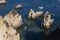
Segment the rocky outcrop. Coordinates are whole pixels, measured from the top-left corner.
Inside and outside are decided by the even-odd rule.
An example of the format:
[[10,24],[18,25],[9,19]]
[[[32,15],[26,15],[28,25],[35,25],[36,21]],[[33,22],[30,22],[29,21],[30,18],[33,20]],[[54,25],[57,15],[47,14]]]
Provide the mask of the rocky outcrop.
[[51,19],[51,14],[47,11],[44,16],[44,18],[42,24],[42,28],[49,29],[54,22],[54,19]]
[[38,18],[44,13],[41,11],[34,12],[34,11],[35,10],[31,9],[28,16],[28,19],[33,19],[33,20]]
[[0,16],[0,40],[20,40],[20,36],[18,32],[17,33],[16,28],[19,28],[17,27],[22,25],[22,19],[21,15],[18,14],[16,10],[13,10],[9,12],[10,13],[4,16],[5,17]]
[[16,10],[12,9],[14,10],[11,10],[6,16],[5,14],[4,21],[7,21],[9,25],[10,25],[15,28],[17,28],[21,26],[23,22],[22,19],[21,15],[18,14]]
[[0,4],[2,5],[8,3],[4,0],[0,0]]
[[17,31],[13,28],[12,27],[12,26],[8,25],[10,26],[6,26],[9,24],[6,24],[6,21],[5,23],[2,17],[3,16],[0,16],[0,40],[20,40],[19,33],[17,33]]

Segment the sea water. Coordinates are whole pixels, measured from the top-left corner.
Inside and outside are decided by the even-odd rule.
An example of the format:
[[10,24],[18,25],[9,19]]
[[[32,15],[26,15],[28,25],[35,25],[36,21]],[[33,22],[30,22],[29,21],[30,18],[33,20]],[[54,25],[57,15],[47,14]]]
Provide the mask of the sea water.
[[[59,26],[60,22],[60,1],[58,0],[6,0],[7,2],[7,4],[5,5],[0,5],[0,15],[4,15],[3,16],[7,14],[8,12],[16,7],[16,5],[21,4],[23,5],[23,9],[19,10],[17,10],[20,15],[22,15],[23,21],[24,22],[22,28],[18,30],[20,34],[21,40],[43,40],[43,35],[41,31],[40,33],[40,27],[42,20],[42,18],[40,18],[34,21],[30,21],[30,22],[27,20],[29,12],[31,8],[35,11],[43,11],[45,13],[47,11],[48,11],[52,14],[55,14],[53,15],[52,16],[52,17],[55,21],[53,27],[52,26],[51,31],[54,31],[56,28],[58,24]],[[42,6],[45,8],[43,9],[42,10],[37,7],[39,7]],[[27,27],[28,28],[24,30],[25,25]]]

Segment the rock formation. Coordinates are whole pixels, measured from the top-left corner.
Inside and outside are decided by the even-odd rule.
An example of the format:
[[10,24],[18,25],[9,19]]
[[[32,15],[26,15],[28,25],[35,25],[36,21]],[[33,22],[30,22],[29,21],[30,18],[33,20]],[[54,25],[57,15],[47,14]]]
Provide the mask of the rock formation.
[[43,9],[45,7],[42,6],[40,7],[39,8],[39,9]]
[[44,16],[44,19],[42,23],[42,27],[48,29],[50,28],[54,21],[54,19],[51,19],[51,14],[47,11]]
[[24,7],[20,4],[18,4],[15,8],[15,9],[19,10],[17,9],[22,9]]
[[2,5],[8,3],[4,0],[0,0],[0,4]]
[[32,8],[29,13],[28,19],[35,19],[39,18],[42,14],[44,12],[40,11],[34,12],[34,10]]
[[20,36],[18,32],[17,33],[16,28],[19,28],[17,27],[22,25],[22,19],[21,15],[18,14],[16,10],[13,10],[9,12],[10,13],[4,16],[5,17],[0,16],[0,40],[20,40]]
[[4,20],[8,22],[8,24],[14,27],[15,28],[17,28],[21,26],[23,22],[22,23],[22,19],[21,15],[18,14],[16,10],[12,9],[14,10],[11,10],[6,16],[5,14]]

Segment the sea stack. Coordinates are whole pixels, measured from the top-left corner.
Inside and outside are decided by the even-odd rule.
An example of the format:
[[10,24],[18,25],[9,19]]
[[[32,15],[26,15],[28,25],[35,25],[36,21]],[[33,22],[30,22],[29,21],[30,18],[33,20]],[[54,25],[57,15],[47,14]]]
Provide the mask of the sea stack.
[[24,7],[20,4],[18,4],[15,8],[16,10],[21,9]]
[[7,3],[6,0],[0,0],[0,5],[3,5]]
[[42,22],[42,28],[46,29],[50,29],[54,22],[54,19],[51,19],[51,14],[47,11],[44,16],[44,18]]
[[12,27],[16,29],[16,28],[20,27],[23,23],[21,15],[19,15],[19,13],[14,9],[12,10],[6,15],[5,14],[4,20],[8,22],[8,24],[12,26]]
[[28,19],[33,19],[34,20],[40,17],[41,15],[42,17],[43,12],[41,11],[34,12],[34,11],[35,10],[31,9],[28,16]]

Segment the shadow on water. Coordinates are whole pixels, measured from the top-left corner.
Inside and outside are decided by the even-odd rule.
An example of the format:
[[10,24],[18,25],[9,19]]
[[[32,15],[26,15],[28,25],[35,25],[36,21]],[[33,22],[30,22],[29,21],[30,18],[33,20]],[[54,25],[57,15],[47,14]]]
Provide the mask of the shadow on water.
[[55,31],[51,32],[46,39],[47,40],[60,40],[60,27],[57,27]]
[[[26,31],[25,36],[25,38],[23,39],[28,40],[44,40],[43,33],[41,32],[36,32],[30,31]],[[43,37],[43,38],[42,39],[42,37]]]

